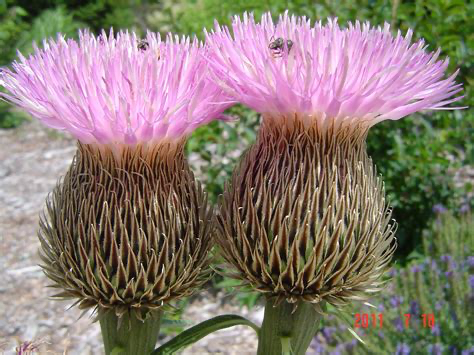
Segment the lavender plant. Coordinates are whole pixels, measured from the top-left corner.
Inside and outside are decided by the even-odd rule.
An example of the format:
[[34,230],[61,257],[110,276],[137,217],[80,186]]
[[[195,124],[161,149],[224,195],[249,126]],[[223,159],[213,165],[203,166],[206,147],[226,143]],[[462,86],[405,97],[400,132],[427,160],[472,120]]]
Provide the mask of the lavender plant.
[[[382,348],[384,353],[399,354],[443,354],[466,355],[474,352],[474,335],[472,331],[474,316],[472,309],[474,301],[474,231],[472,214],[466,213],[457,218],[448,212],[444,212],[433,224],[430,231],[425,234],[424,239],[426,257],[422,260],[417,260],[403,268],[391,270],[392,280],[384,293],[370,301],[377,309],[368,307],[352,308],[353,314],[369,314],[369,323],[365,328],[360,321],[357,332],[367,344],[354,343],[348,331],[335,331],[340,325],[337,319],[330,319],[313,341],[312,347],[319,350],[321,354],[335,354],[348,351],[357,354],[378,352]],[[377,322],[372,323],[371,314],[376,314]],[[382,326],[379,321],[381,314],[383,319]],[[356,325],[356,317],[351,320]],[[436,249],[434,255],[429,253]]]
[[457,217],[452,213],[447,211],[443,206],[435,206],[436,217],[432,223],[431,228],[423,238],[423,246],[424,252],[434,258],[445,257],[449,257],[459,261],[474,256],[474,242],[472,238],[474,227],[474,219],[470,210],[467,204],[463,204],[459,210],[459,216]]

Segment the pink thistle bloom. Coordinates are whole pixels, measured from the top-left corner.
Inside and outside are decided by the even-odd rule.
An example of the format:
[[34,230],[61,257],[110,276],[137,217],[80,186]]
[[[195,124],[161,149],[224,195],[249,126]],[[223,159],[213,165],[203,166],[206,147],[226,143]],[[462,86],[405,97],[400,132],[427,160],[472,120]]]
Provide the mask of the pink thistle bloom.
[[196,40],[192,41],[188,38],[169,35],[163,42],[159,34],[149,33],[142,41],[134,33],[120,32],[114,36],[113,31],[108,35],[104,32],[97,38],[86,31],[79,34],[79,41],[58,37],[57,41],[44,41],[44,49],[35,48],[35,52],[27,59],[19,53],[19,62],[14,62],[12,70],[4,69],[0,78],[0,84],[10,92],[0,96],[22,108],[49,127],[69,132],[83,143],[120,143],[133,144],[152,141],[174,140],[189,134],[197,127],[219,117],[229,104],[221,89],[208,79],[207,48]]
[[387,119],[395,120],[420,110],[433,109],[456,109],[443,107],[461,99],[453,96],[462,90],[461,85],[454,82],[457,72],[444,79],[444,74],[448,66],[448,60],[438,60],[440,49],[433,53],[427,52],[423,39],[411,44],[412,31],[408,31],[404,38],[399,31],[396,37],[391,36],[389,24],[374,29],[369,23],[349,23],[347,28],[340,28],[336,20],[330,19],[324,26],[320,21],[312,27],[308,18],[291,16],[286,11],[275,26],[270,13],[263,14],[260,23],[256,23],[252,14],[233,18],[232,31],[216,23],[214,31],[206,32],[207,41],[213,50],[209,60],[215,81],[237,100],[261,113],[272,117],[298,115],[298,117],[316,118],[320,123],[334,122],[363,122],[370,126]]

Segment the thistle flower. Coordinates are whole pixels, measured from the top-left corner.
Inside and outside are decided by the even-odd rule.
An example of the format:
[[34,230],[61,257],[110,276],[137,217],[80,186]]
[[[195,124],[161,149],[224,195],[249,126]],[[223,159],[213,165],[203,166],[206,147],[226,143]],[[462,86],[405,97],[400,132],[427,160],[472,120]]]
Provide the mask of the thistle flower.
[[219,116],[226,107],[221,89],[207,79],[206,49],[196,41],[170,36],[163,42],[158,35],[150,33],[142,41],[134,33],[102,34],[96,38],[87,32],[81,32],[78,42],[61,38],[44,42],[44,49],[36,49],[33,55],[13,64],[13,70],[4,70],[1,83],[8,91],[3,97],[27,111],[48,126],[69,132],[79,140],[77,153],[69,170],[47,201],[46,214],[42,217],[39,235],[42,247],[43,268],[56,287],[62,289],[57,297],[77,299],[80,308],[95,307],[112,310],[118,317],[131,310],[140,319],[170,301],[190,294],[209,276],[208,253],[210,246],[210,212],[205,194],[190,169],[184,156],[184,144],[187,135],[197,127]]
[[131,144],[160,142],[164,140],[176,140],[190,133],[200,125],[204,124],[219,116],[227,106],[223,102],[222,90],[207,79],[206,49],[196,40],[192,41],[188,38],[169,35],[163,42],[159,34],[148,33],[144,40],[133,33],[103,34],[97,37],[87,32],[79,32],[79,41],[58,37],[57,41],[43,41],[44,50],[35,47],[35,51],[28,59],[19,54],[20,61],[13,63],[12,70],[4,69],[0,76],[0,82],[10,93],[0,93],[5,99],[22,108],[51,128],[67,131],[83,143],[88,144]]
[[[278,117],[298,115],[299,119],[327,125],[345,122],[366,127],[387,119],[395,120],[424,109],[445,109],[445,105],[460,100],[461,97],[450,98],[461,90],[461,84],[456,84],[454,79],[458,71],[447,78],[443,79],[449,60],[438,60],[440,49],[433,53],[427,52],[423,39],[411,44],[412,34],[410,29],[403,38],[399,30],[396,37],[392,36],[389,25],[385,24],[383,28],[372,28],[369,23],[349,23],[346,29],[340,28],[335,19],[329,19],[326,25],[319,22],[311,26],[309,18],[285,15],[280,16],[278,23],[274,24],[270,13],[265,13],[259,23],[255,23],[252,15],[244,14],[243,20],[236,16],[232,24],[233,36],[227,28],[216,25],[214,32],[206,33],[208,42],[214,49],[210,62],[216,81],[239,101],[274,120]],[[282,40],[282,45],[278,52],[271,48],[277,40]]]
[[369,24],[349,23],[347,28],[340,28],[335,20],[311,25],[309,19],[283,14],[276,25],[268,12],[257,24],[252,15],[234,18],[231,31],[216,24],[215,30],[206,34],[212,53],[209,60],[214,79],[231,97],[263,114],[262,123],[256,144],[249,149],[225,191],[217,221],[219,241],[224,259],[238,271],[233,275],[279,301],[285,300],[291,303],[307,300],[317,307],[322,300],[339,307],[353,300],[360,300],[381,288],[380,277],[386,269],[396,247],[391,211],[385,200],[383,184],[366,152],[365,141],[369,128],[378,122],[389,119],[394,120],[423,109],[444,109],[446,105],[461,99],[453,96],[461,90],[461,85],[454,82],[455,74],[443,79],[449,61],[437,59],[441,51],[427,52],[423,40],[411,44],[412,31],[392,37],[388,23],[382,28],[372,28]]

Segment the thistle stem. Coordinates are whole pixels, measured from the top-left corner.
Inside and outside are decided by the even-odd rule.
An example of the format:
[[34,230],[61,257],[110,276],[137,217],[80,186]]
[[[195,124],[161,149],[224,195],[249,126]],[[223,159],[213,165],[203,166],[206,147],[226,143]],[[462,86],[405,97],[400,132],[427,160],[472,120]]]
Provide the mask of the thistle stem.
[[300,302],[293,314],[294,305],[284,302],[274,307],[271,299],[267,299],[265,308],[264,319],[260,330],[257,355],[304,355],[312,339],[319,327],[321,315],[317,313],[311,304],[306,302]]
[[159,334],[162,311],[157,311],[149,314],[145,321],[139,320],[134,313],[125,313],[120,320],[113,311],[99,313],[99,318],[106,355],[126,355],[149,354],[154,350]]

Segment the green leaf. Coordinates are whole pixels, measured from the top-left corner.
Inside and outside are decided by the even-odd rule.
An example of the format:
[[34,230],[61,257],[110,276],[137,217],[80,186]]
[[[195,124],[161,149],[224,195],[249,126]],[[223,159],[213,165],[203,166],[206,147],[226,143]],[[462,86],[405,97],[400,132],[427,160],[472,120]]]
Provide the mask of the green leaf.
[[365,345],[366,345],[366,344],[360,336],[350,327],[348,327],[349,332],[360,342]]
[[222,315],[210,319],[203,322],[184,331],[163,345],[153,351],[150,355],[161,355],[172,354],[200,340],[209,334],[219,330],[231,327],[237,325],[245,325],[251,327],[258,334],[260,328],[252,322],[243,317],[235,315]]

